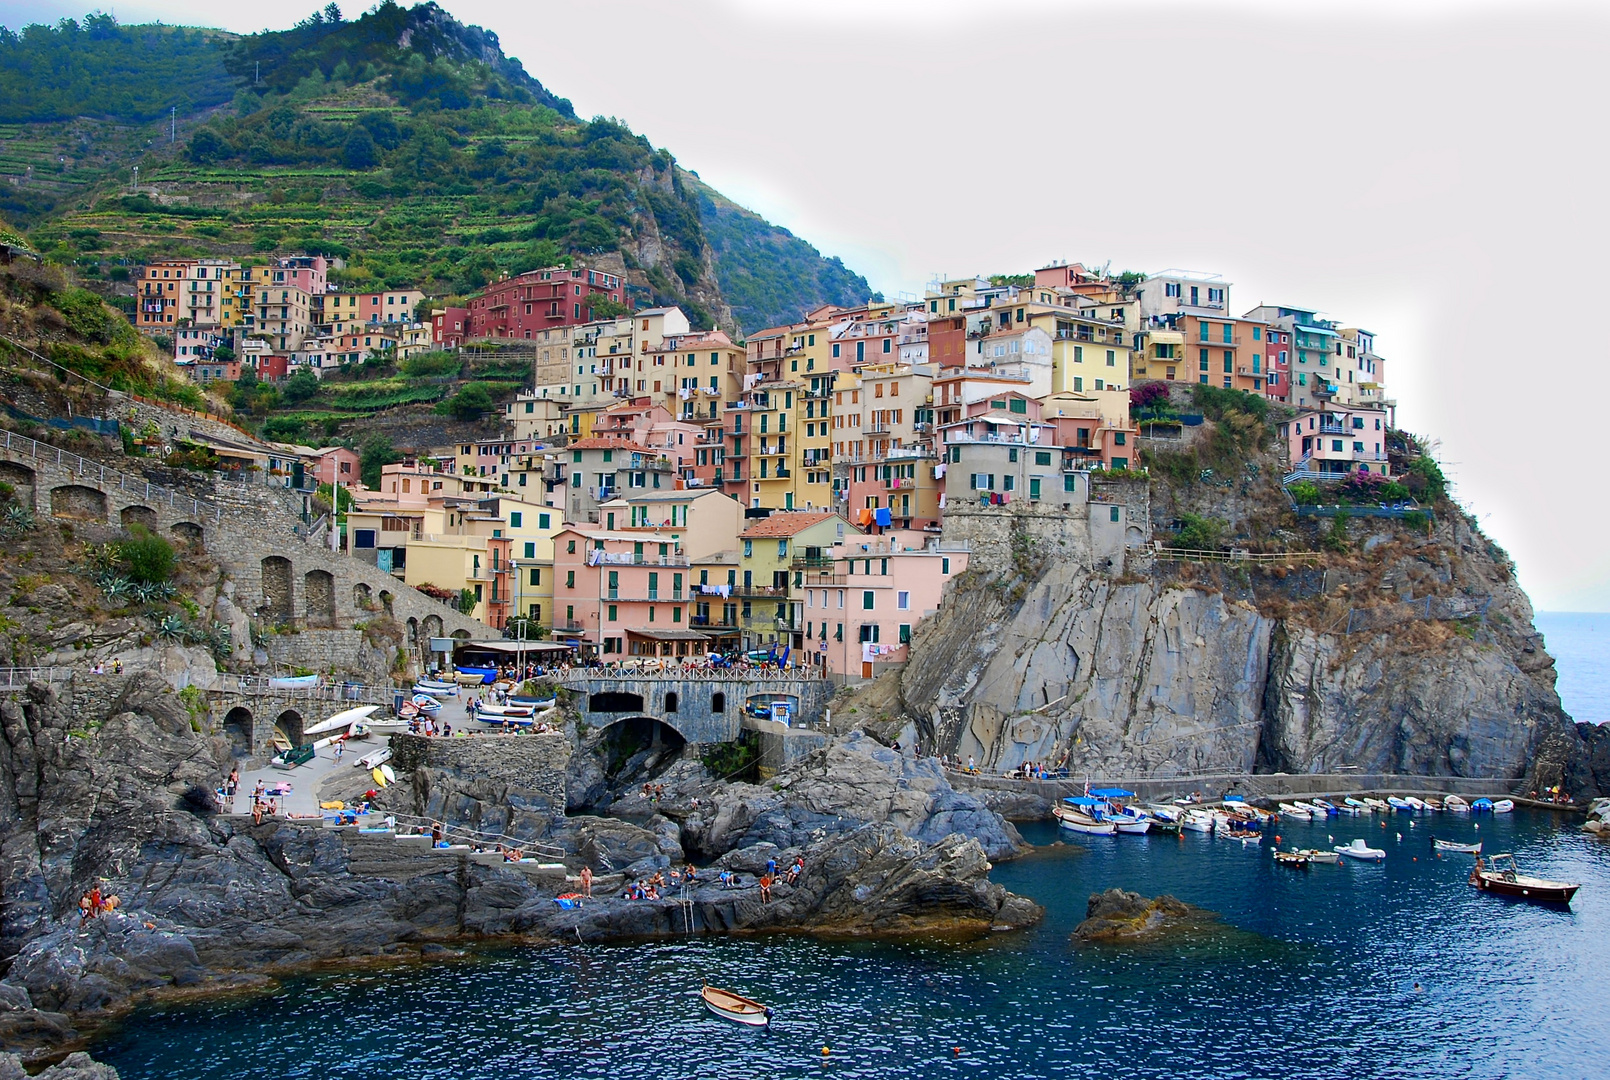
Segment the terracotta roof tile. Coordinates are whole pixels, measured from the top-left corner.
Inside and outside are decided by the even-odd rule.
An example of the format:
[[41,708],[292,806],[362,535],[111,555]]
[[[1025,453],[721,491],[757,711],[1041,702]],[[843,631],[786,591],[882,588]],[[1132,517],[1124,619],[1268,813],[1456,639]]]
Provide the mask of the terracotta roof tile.
[[829,511],[785,511],[772,513],[769,517],[758,520],[740,533],[743,538],[791,537],[812,526],[833,518],[837,515]]

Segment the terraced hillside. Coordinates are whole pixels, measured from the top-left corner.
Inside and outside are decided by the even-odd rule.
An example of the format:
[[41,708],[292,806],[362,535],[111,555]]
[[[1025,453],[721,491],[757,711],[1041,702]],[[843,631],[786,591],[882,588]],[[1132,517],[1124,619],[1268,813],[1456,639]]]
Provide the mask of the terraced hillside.
[[[418,285],[437,295],[463,295],[499,275],[576,256],[623,274],[636,303],[680,303],[698,324],[748,329],[794,318],[803,306],[865,299],[866,282],[802,241],[729,203],[677,167],[674,158],[614,119],[578,120],[569,106],[502,53],[495,34],[459,24],[432,2],[406,9],[387,1],[355,21],[307,20],[291,30],[236,38],[220,34],[156,34],[88,18],[99,50],[116,55],[127,88],[121,97],[90,96],[83,117],[59,116],[71,72],[41,83],[35,103],[25,75],[88,30],[30,27],[22,35],[0,34],[0,85],[15,88],[0,128],[0,203],[41,249],[114,293],[131,265],[163,256],[311,251],[343,259],[338,281],[355,287]],[[178,55],[213,73],[224,92],[201,95],[183,79],[164,97],[156,72],[171,72]]]

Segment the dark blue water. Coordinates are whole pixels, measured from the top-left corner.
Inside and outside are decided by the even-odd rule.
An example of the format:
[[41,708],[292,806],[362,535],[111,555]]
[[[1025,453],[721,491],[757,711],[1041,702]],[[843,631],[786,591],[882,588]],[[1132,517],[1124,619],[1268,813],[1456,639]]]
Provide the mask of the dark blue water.
[[1610,613],[1540,613],[1535,614],[1535,625],[1544,635],[1546,649],[1556,659],[1557,687],[1565,710],[1577,721],[1603,723],[1610,720]]
[[[514,1080],[530,1077],[1092,1077],[1135,1078],[1602,1077],[1610,1075],[1610,1016],[1603,1004],[1610,964],[1610,846],[1574,831],[1579,819],[1523,812],[1495,818],[1357,819],[1280,826],[1287,845],[1326,846],[1364,835],[1389,852],[1385,865],[1317,866],[1305,872],[1274,866],[1267,850],[1205,837],[1081,837],[1085,850],[1050,846],[995,870],[994,879],[1047,905],[1047,920],[1034,930],[970,940],[823,941],[800,936],[690,940],[503,950],[454,964],[298,979],[270,996],[145,1010],[103,1036],[93,1051],[131,1080],[159,1077]],[[1222,925],[1164,945],[1137,949],[1073,946],[1068,940],[1090,893],[1110,886],[1172,894],[1220,914]],[[1433,856],[1431,831],[1515,852],[1530,872],[1585,883],[1570,910],[1530,906],[1478,893],[1467,885],[1469,856]],[[701,977],[767,1001],[777,1012],[772,1030],[755,1032],[707,1016],[695,997]],[[1057,840],[1053,828],[1028,829],[1039,845]]]

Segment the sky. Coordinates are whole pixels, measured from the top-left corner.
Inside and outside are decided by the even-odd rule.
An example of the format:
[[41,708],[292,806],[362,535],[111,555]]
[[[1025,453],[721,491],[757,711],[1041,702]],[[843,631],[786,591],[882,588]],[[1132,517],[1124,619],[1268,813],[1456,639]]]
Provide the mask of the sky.
[[[1131,3],[891,0],[612,0],[607,6],[535,0],[443,0],[453,16],[497,32],[506,52],[582,114],[618,116],[727,195],[842,259],[885,294],[919,293],[934,276],[1027,271],[1057,258],[1148,272],[1174,267],[1223,274],[1236,313],[1266,302],[1308,307],[1374,332],[1402,427],[1432,439],[1461,500],[1517,562],[1521,581],[1540,610],[1610,611],[1610,510],[1593,445],[1604,419],[1590,397],[1606,369],[1607,221],[1602,107],[1610,98],[1610,5],[1436,1]],[[260,31],[267,9],[180,0],[116,5],[117,17]],[[0,22],[11,27],[83,13],[84,5],[0,0]]]

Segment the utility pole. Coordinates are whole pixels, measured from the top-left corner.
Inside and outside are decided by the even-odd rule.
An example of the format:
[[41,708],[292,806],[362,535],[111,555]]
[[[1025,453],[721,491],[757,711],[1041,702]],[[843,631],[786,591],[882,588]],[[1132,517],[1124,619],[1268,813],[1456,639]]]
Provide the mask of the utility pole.
[[138,179],[140,170],[138,165],[133,166],[133,182],[131,190],[131,194],[138,194]]
[[170,143],[176,144],[176,106],[170,107]]

